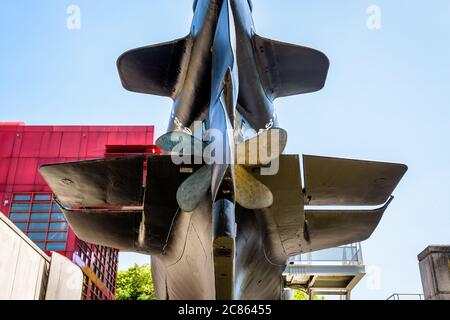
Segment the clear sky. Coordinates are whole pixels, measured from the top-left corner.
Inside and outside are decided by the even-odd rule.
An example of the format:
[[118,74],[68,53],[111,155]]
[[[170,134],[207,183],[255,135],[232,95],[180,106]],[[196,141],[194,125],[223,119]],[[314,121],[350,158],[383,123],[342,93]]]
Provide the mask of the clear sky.
[[[391,293],[422,293],[417,256],[428,244],[450,244],[450,210],[447,204],[450,194],[450,2],[446,0],[356,0],[346,1],[324,0],[254,0],[254,21],[258,33],[263,36],[316,48],[326,53],[332,62],[327,86],[319,93],[276,100],[281,125],[291,134],[287,152],[407,163],[410,170],[395,192],[395,199],[373,236],[363,244],[363,255],[371,273],[354,291],[355,299],[386,299]],[[2,0],[0,7],[0,121],[23,121],[29,124],[153,124],[160,135],[166,129],[171,107],[170,99],[128,93],[121,86],[115,66],[117,57],[128,49],[178,38],[187,34],[192,16],[192,0],[138,0],[130,1],[108,0],[21,0]],[[66,11],[70,4],[78,5],[81,10],[81,29],[69,30],[66,25],[68,15]],[[367,27],[369,5],[377,5],[381,10],[381,29],[372,30]],[[147,257],[123,254],[120,267],[124,268],[135,262],[149,261]]]

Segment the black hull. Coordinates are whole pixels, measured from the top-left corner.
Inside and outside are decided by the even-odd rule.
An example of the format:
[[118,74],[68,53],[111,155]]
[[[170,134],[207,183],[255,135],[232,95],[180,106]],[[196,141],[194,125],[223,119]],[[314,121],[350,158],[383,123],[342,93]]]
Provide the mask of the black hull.
[[[165,255],[152,257],[153,280],[156,288],[157,298],[163,300],[207,300],[216,299],[212,230],[212,205],[206,198],[204,202],[194,213],[180,213],[176,220]],[[283,280],[282,275],[287,261],[271,261],[267,258],[269,249],[265,248],[263,235],[267,234],[267,221],[265,221],[263,213],[245,210],[237,206],[236,211],[237,234],[236,243],[234,300],[280,300],[283,288]]]
[[[40,171],[57,197],[65,216],[79,238],[85,241],[126,251],[147,254],[153,256],[153,276],[158,299],[193,299],[280,300],[284,284],[282,275],[289,257],[304,253],[366,240],[376,228],[391,200],[392,193],[407,170],[406,165],[312,156],[303,156],[303,172],[300,167],[300,156],[283,154],[272,163],[274,174],[269,176],[264,162],[254,166],[247,163],[212,163],[210,178],[201,171],[205,162],[177,165],[168,154],[180,154],[169,145],[156,143],[167,155],[145,155],[41,166]],[[190,142],[197,138],[194,121],[200,121],[199,129],[214,129],[222,135],[220,152],[239,157],[239,147],[279,126],[273,104],[277,98],[318,91],[324,86],[329,66],[328,58],[322,53],[313,49],[263,38],[255,33],[251,7],[247,0],[198,0],[195,6],[192,28],[188,36],[174,41],[132,50],[122,55],[117,62],[123,86],[130,91],[171,97],[174,103],[168,136],[186,133]],[[313,210],[307,205],[349,207],[335,210]],[[381,206],[373,210],[351,210],[352,206]],[[195,182],[186,187],[184,183],[193,177]],[[266,208],[252,211],[241,208]],[[209,139],[208,146],[217,139]],[[182,201],[177,197],[181,189]]]

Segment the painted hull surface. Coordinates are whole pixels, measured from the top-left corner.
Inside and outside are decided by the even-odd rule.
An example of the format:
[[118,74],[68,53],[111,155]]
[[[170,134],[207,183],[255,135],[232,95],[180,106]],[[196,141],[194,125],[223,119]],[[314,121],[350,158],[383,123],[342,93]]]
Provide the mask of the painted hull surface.
[[[175,227],[173,235],[186,241],[175,240],[165,256],[152,256],[153,277],[158,299],[185,300],[212,300],[216,298],[213,245],[212,236],[211,201],[205,200],[201,207],[197,209],[192,213],[182,213]],[[286,261],[270,261],[266,256],[263,239],[261,235],[266,233],[267,224],[262,215],[242,209],[236,210],[237,232],[235,283],[233,294],[233,299],[244,300],[277,300],[281,299],[283,284],[282,274],[285,268]]]

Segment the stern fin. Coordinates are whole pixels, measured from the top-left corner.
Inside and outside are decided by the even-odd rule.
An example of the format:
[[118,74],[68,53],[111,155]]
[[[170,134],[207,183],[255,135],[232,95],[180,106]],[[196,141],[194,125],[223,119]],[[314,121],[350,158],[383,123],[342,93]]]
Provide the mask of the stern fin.
[[118,71],[124,88],[133,92],[164,96],[174,98],[177,90],[177,85],[183,70],[184,62],[190,47],[191,39],[189,35],[187,37],[161,44],[143,47],[131,50],[126,52],[120,56],[117,62]]
[[254,42],[259,68],[260,75],[265,83],[267,92],[274,99],[294,95],[314,92],[320,90],[324,87],[327,76],[330,63],[326,55],[319,51],[305,47],[281,42],[254,35]]

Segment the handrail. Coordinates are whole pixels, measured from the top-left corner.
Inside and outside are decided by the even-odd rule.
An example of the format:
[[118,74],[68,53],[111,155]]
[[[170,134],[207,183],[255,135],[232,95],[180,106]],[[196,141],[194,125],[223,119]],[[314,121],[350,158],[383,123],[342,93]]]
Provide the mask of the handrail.
[[419,299],[407,299],[410,300],[425,300],[425,298],[424,294],[411,294],[405,293],[401,294],[395,293],[397,294],[393,294],[386,300],[395,300],[393,301],[408,300],[406,299],[402,299],[402,297],[415,297]]
[[306,265],[328,263],[332,263],[342,265],[356,265],[354,264],[362,265],[363,263],[361,247],[359,243],[354,243],[356,244],[352,244],[334,248],[327,249],[309,253],[307,253],[294,257],[289,260],[289,265]]

